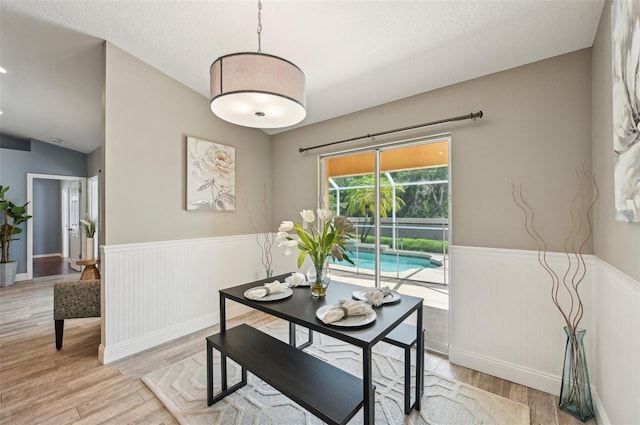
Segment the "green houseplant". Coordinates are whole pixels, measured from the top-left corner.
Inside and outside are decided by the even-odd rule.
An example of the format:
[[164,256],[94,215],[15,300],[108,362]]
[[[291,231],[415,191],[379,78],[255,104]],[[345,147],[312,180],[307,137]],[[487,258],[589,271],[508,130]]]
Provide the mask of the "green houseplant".
[[11,242],[19,238],[15,237],[23,231],[19,226],[33,217],[27,214],[27,203],[21,206],[16,205],[5,198],[10,186],[0,186],[0,214],[2,218],[0,225],[0,239],[1,247],[0,270],[0,287],[11,286],[15,280],[17,265],[17,261],[10,261],[10,252]]

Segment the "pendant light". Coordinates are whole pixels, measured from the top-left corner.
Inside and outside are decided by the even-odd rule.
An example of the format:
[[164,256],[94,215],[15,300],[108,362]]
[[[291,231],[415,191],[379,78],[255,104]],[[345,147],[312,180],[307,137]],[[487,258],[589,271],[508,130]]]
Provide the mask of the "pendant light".
[[258,53],[248,52],[236,53],[222,56],[215,60],[210,68],[211,94],[210,106],[213,113],[221,119],[241,126],[259,128],[280,128],[294,125],[305,119],[306,111],[305,76],[302,70],[291,62],[277,56],[261,53],[261,14],[262,6],[259,0],[258,5]]

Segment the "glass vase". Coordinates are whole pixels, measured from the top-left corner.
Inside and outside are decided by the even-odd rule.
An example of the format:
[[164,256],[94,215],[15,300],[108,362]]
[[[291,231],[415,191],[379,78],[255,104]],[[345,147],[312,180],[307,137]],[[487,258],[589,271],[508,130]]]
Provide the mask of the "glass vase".
[[595,416],[592,401],[588,371],[583,339],[586,332],[584,329],[576,329],[575,332],[567,327],[564,327],[567,338],[559,404],[560,409],[583,421],[586,421]]
[[307,273],[307,278],[310,283],[311,294],[312,296],[321,298],[325,296],[330,282],[328,257],[323,260],[323,261],[310,267]]

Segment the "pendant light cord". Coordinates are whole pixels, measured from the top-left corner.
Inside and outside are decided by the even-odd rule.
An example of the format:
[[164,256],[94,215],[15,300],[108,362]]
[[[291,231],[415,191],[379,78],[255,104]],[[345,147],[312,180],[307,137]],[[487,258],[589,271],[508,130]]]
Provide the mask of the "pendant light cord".
[[261,15],[262,5],[260,0],[258,2],[258,25],[257,29],[258,41],[258,49],[257,53],[261,53],[261,34],[262,30]]

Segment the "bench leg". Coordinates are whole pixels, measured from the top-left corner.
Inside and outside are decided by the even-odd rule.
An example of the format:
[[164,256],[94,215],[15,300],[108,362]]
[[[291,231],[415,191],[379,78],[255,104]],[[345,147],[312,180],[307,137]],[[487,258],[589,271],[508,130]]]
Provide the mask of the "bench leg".
[[56,350],[60,350],[62,346],[63,337],[64,325],[64,319],[60,319],[62,320],[55,320],[55,330]]
[[206,344],[207,370],[207,405],[210,406],[247,384],[247,370],[243,365],[241,368],[241,381],[228,388],[227,379],[227,367],[226,356],[222,352],[221,371],[221,376],[222,388],[221,392],[214,396],[213,355],[214,346],[207,340]]

